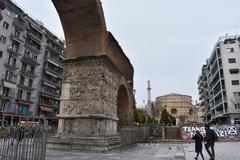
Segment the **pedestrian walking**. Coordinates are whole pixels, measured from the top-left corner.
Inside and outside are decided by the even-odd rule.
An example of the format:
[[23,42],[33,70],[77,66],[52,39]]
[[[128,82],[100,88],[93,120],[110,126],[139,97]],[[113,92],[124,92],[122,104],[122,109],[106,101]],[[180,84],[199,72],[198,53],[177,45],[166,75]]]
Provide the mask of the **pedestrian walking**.
[[197,160],[199,155],[199,152],[201,156],[203,160],[204,160],[204,157],[202,151],[202,143],[204,139],[201,133],[200,133],[197,129],[196,134],[191,138],[195,140],[195,151],[197,154],[195,158],[193,158]]
[[[218,138],[214,130],[210,129],[210,126],[207,124],[205,125],[206,135],[204,139],[205,141],[205,146],[206,150],[210,157],[210,160],[214,160],[215,158],[215,149],[214,151],[215,142]],[[208,149],[211,148],[211,151]]]

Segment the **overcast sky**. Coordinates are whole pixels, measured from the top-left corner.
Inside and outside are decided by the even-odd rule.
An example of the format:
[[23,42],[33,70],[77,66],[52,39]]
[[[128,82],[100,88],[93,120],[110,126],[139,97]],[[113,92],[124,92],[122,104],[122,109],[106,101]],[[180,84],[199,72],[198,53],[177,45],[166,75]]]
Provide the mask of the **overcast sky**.
[[[152,96],[152,100],[161,95],[172,93],[186,94],[192,96],[193,100],[198,100],[197,80],[202,66],[210,55],[215,44],[220,36],[238,34],[240,30],[240,0],[145,0],[102,0],[105,17],[108,30],[112,32],[115,37],[130,60],[135,69],[134,78],[134,86],[136,90],[136,95],[137,105],[140,107],[147,98],[147,80],[151,80]],[[64,38],[63,32],[59,18],[51,0],[15,0],[27,13],[35,19],[42,21],[44,25],[60,37]]]

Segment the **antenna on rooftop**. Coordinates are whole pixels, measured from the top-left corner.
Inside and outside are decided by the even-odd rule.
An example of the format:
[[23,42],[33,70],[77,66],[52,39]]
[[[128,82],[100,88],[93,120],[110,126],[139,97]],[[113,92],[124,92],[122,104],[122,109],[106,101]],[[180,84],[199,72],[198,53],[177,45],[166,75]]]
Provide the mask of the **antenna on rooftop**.
[[237,35],[238,35],[237,30],[238,27],[235,25],[234,28],[234,34]]

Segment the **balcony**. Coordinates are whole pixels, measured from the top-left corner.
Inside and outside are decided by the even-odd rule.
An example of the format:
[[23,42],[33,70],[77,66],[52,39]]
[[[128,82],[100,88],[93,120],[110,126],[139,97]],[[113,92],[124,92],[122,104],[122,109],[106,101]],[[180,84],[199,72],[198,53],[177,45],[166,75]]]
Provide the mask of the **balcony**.
[[36,42],[41,43],[42,39],[43,38],[39,36],[30,31],[30,32],[27,33],[27,35],[36,41]]
[[21,52],[19,49],[15,48],[11,45],[8,45],[7,50],[7,51],[13,55],[15,57],[17,57],[21,55],[20,51]]
[[21,69],[20,74],[24,75],[28,77],[35,78],[38,76],[36,75],[35,75],[33,71],[30,71],[22,70]]
[[53,73],[53,75],[57,75],[59,78],[63,79],[63,69],[61,69],[58,67],[45,66],[44,69],[49,71]]
[[40,53],[40,49],[42,48],[37,48],[37,47],[28,43],[25,43],[25,47],[32,51],[36,53]]
[[20,37],[20,36],[15,35],[17,34],[12,33],[10,36],[13,40],[19,42],[19,43],[23,43],[25,41],[21,38]]
[[54,103],[41,101],[39,103],[40,106],[44,106],[49,107],[54,109],[58,109],[59,107],[59,103]]
[[9,101],[5,101],[5,103],[2,103],[0,107],[1,108],[1,112],[10,113],[12,113],[17,114],[18,112],[16,108],[16,104]]
[[34,66],[36,66],[40,64],[37,62],[37,58],[31,56],[26,54],[24,54],[23,58],[22,56],[22,61],[26,62]]
[[14,76],[7,76],[4,74],[1,76],[5,78],[2,78],[3,81],[5,81],[16,84],[17,80],[17,76],[16,75]]
[[18,87],[24,90],[30,91],[37,90],[31,86],[27,86],[23,84],[18,84]]
[[54,53],[57,54],[64,55],[62,53],[62,49],[61,49],[58,47],[51,44],[47,44],[47,48],[49,51]]
[[5,67],[6,67],[11,70],[17,70],[18,69],[18,65],[17,67],[16,65],[12,63],[7,60],[6,59],[4,63]]
[[9,99],[13,99],[15,94],[14,89],[10,89],[7,91],[3,91],[2,95],[0,96],[3,98]]
[[25,98],[25,99],[21,97],[22,98],[18,97],[16,100],[17,103],[25,105],[30,105],[34,103],[32,101],[31,98]]
[[28,28],[28,24],[26,23],[22,20],[18,18],[14,18],[13,25],[21,29],[22,30],[26,30]]
[[52,57],[48,56],[46,57],[49,62],[52,63],[57,66],[61,66],[62,68],[63,64],[63,60],[62,59],[58,57],[59,58],[55,57]]
[[58,90],[53,88],[47,87],[42,87],[41,90],[41,92],[48,94],[54,97],[58,97],[59,98],[61,94],[60,95],[60,90]]
[[44,76],[42,77],[43,81],[44,81],[54,86],[61,87],[62,84],[61,81],[51,79]]
[[224,115],[224,112],[222,111],[216,111],[215,117],[220,117]]

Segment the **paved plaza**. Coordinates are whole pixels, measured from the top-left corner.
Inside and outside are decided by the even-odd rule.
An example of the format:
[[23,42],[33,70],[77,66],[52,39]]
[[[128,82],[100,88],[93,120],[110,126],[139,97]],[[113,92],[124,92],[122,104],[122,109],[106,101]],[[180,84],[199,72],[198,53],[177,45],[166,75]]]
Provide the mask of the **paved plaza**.
[[[194,148],[194,143],[189,144],[138,144],[137,146],[124,150],[120,150],[104,154],[105,153],[93,153],[79,152],[81,153],[73,152],[61,152],[48,150],[47,153],[46,160],[194,160],[195,155]],[[216,144],[216,160],[240,160],[240,142],[220,142]],[[205,160],[208,160],[209,158],[204,148],[204,152]]]

